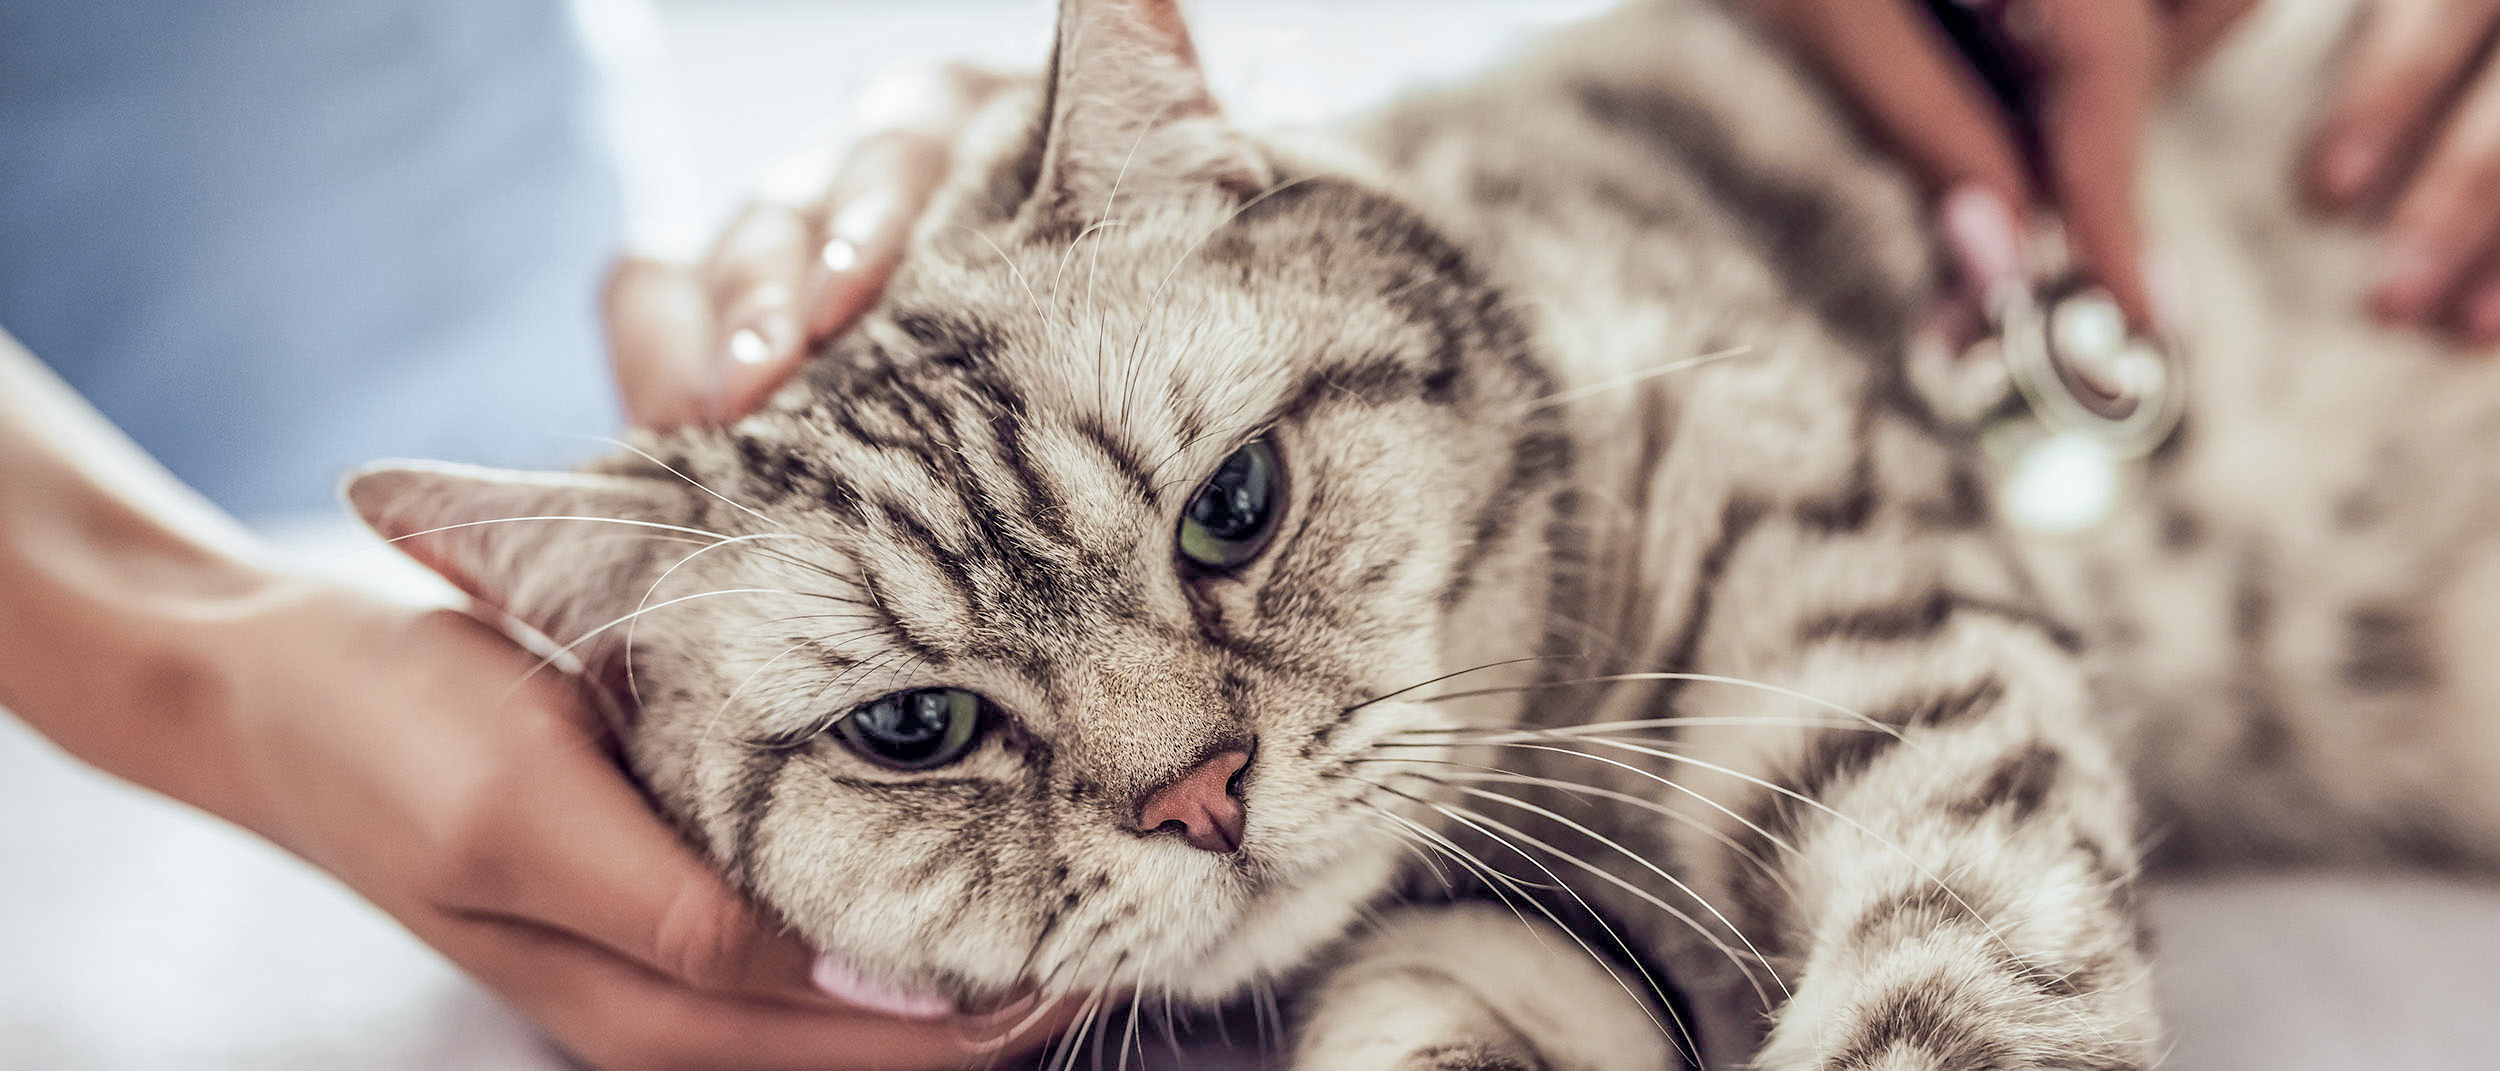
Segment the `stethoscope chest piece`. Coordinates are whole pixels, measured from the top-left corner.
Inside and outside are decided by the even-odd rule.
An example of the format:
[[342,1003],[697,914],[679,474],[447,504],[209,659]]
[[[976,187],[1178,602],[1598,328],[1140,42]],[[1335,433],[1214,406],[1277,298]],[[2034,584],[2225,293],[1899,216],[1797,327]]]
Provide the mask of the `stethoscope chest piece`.
[[2001,350],[2008,381],[2041,425],[2051,432],[2091,437],[2122,458],[2138,458],[2148,454],[2172,433],[2184,408],[2185,379],[2172,347],[2130,332],[2116,301],[2096,287],[2067,279],[2034,291],[2010,285],[1991,295],[1988,314]]
[[1998,513],[2018,528],[2055,535],[2090,531],[2115,514],[2141,476],[2140,462],[2174,432],[2184,408],[2186,377],[2173,347],[2131,333],[2122,310],[2102,289],[2078,281],[2064,280],[2037,289],[2009,285],[1992,294],[1986,310],[1989,332],[1957,355],[1934,347],[1913,354],[1913,379],[1942,417],[1971,427],[1983,453],[1996,464]]

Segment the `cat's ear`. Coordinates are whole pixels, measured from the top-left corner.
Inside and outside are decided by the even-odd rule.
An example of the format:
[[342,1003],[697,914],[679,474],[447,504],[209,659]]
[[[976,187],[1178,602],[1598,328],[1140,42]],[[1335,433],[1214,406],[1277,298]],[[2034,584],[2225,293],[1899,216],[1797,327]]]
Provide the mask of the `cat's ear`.
[[1038,229],[1081,229],[1117,210],[1116,200],[1145,199],[1175,190],[1216,189],[1245,199],[1273,182],[1269,167],[1245,137],[1224,119],[1208,89],[1175,0],[1062,0],[1042,119],[1041,160],[1035,187],[1020,213],[1020,222]]
[[[343,493],[365,523],[400,549],[481,602],[497,608],[562,644],[570,644],[629,612],[656,572],[659,553],[690,510],[684,484],[645,477],[509,471],[444,463],[406,462],[377,465],[351,476]],[[575,652],[594,663],[600,645],[594,642]]]

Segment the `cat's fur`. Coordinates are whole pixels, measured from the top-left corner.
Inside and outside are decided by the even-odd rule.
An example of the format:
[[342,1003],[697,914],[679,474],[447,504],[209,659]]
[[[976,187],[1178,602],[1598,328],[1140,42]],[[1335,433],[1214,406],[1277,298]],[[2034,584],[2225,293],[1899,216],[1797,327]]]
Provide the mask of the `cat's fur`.
[[[2182,858],[2434,856],[2488,863],[2500,845],[2499,671],[2473,655],[2500,631],[2493,484],[2500,372],[2359,319],[2360,240],[2303,221],[2286,188],[2309,91],[2350,13],[2344,3],[2278,4],[2184,93],[2155,140],[2154,231],[2195,282],[2192,412],[2145,468],[2132,511],[2085,538],[2018,537],[1994,521],[1986,464],[1902,384],[1904,342],[1937,294],[1918,198],[1768,38],[1710,3],[1659,1],[1621,11],[1479,85],[1408,101],[1326,143],[1244,138],[1216,115],[1168,5],[1070,0],[1046,93],[1001,106],[994,152],[960,167],[879,308],[753,418],[655,438],[592,475],[530,478],[440,467],[367,473],[351,492],[367,518],[470,589],[561,640],[639,707],[623,730],[630,765],[696,843],[802,933],[876,979],[974,1002],[1024,983],[1216,1001],[1268,980],[1297,986],[1296,1068],[1659,1068],[1695,1038],[1712,1066],[1795,1068],[2146,1068],[2161,1050],[2133,891],[2141,843]],[[1239,576],[1207,578],[1175,566],[1176,512],[1224,457],[1266,434],[1289,474],[1283,533]],[[822,729],[878,695],[940,684],[977,689],[1011,716],[962,762],[921,774],[873,766]],[[1135,828],[1140,798],[1225,748],[1248,748],[1246,843],[1223,855]]]

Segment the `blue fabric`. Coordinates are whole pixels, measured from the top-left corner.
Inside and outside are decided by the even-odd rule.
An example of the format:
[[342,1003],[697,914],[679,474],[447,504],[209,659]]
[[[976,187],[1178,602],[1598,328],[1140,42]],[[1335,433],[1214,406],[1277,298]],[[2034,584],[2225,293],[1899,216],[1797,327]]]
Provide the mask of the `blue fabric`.
[[5,327],[181,477],[245,517],[335,509],[335,482],[351,466],[382,456],[436,456],[521,465],[552,465],[589,451],[575,435],[610,433],[617,422],[595,325],[596,281],[622,230],[622,211],[595,78],[563,0],[0,0],[0,327]]

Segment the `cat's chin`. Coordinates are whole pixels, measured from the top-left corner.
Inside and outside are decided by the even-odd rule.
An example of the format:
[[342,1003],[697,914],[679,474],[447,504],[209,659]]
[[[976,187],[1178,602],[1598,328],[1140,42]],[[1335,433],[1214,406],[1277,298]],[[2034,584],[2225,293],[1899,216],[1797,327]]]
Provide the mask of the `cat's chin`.
[[1290,880],[1273,883],[1248,904],[1224,933],[1207,944],[1188,972],[1178,980],[1147,979],[1178,997],[1211,1003],[1238,996],[1257,980],[1290,976],[1311,962],[1322,949],[1347,934],[1363,908],[1391,890],[1401,870],[1395,840],[1384,834],[1364,834],[1325,865],[1298,868]]

